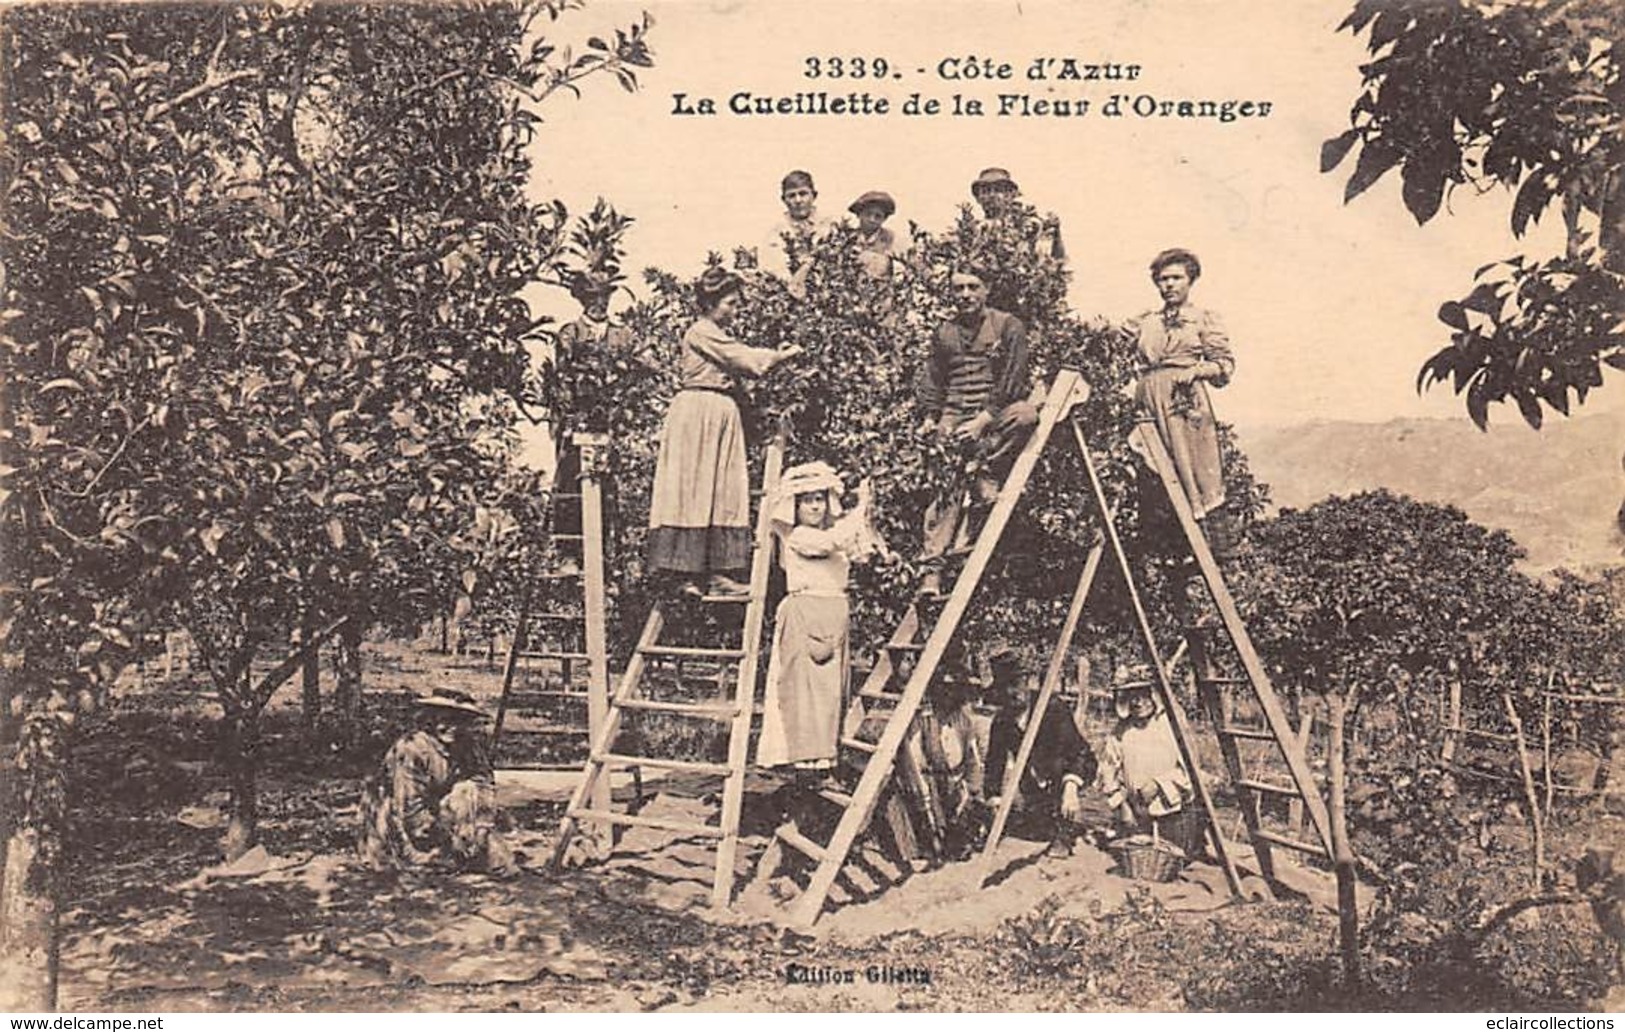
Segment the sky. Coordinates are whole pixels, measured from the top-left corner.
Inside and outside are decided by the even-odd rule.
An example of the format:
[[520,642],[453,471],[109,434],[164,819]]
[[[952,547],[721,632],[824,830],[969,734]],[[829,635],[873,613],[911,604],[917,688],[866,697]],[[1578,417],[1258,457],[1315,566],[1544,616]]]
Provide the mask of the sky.
[[[1094,0],[1066,3],[1029,0],[821,0],[675,0],[641,3],[591,1],[553,26],[558,41],[580,41],[651,12],[654,68],[640,71],[640,91],[628,94],[607,77],[584,83],[584,97],[550,99],[537,146],[534,192],[584,212],[600,194],[634,218],[627,265],[696,274],[707,251],[764,241],[781,213],[779,179],[788,169],[807,168],[818,182],[820,212],[837,216],[865,189],[886,189],[900,205],[891,226],[946,227],[979,168],[1009,168],[1028,202],[1061,217],[1073,275],[1070,301],[1081,314],[1122,318],[1160,305],[1145,266],[1165,246],[1187,246],[1204,262],[1192,300],[1223,315],[1237,353],[1238,373],[1215,400],[1221,419],[1264,427],[1319,420],[1381,421],[1407,417],[1465,417],[1460,400],[1446,390],[1416,394],[1420,362],[1449,339],[1435,317],[1440,302],[1465,295],[1479,265],[1523,251],[1545,253],[1560,246],[1560,220],[1553,212],[1532,237],[1516,242],[1507,227],[1510,196],[1457,191],[1439,218],[1420,228],[1402,205],[1395,173],[1345,207],[1342,190],[1353,161],[1331,176],[1317,170],[1321,142],[1345,129],[1366,54],[1359,40],[1335,31],[1349,0]],[[885,117],[737,116],[725,112],[728,97],[741,89],[776,98],[819,88],[837,96],[864,89],[894,105]],[[1084,117],[906,117],[897,110],[915,92],[951,106],[954,93],[995,102],[999,92],[1092,102]],[[1112,95],[1270,102],[1269,116],[1235,120],[1101,117],[1098,109]],[[1134,82],[1033,82],[1024,73],[1039,56],[1142,66]],[[884,58],[900,79],[806,79],[807,57]],[[947,81],[936,72],[944,58],[1010,63],[1013,79]],[[714,98],[724,114],[673,115],[675,93]],[[1625,410],[1625,389],[1611,382],[1584,411]],[[572,318],[576,307],[560,292],[542,305],[551,314]],[[1515,409],[1499,408],[1491,422],[1517,423]]]

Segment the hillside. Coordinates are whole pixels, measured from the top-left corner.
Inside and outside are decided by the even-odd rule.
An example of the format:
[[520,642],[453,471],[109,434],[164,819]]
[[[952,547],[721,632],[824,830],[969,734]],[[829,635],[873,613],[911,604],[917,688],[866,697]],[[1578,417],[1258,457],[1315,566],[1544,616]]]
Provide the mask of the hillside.
[[1625,452],[1625,413],[1602,413],[1552,421],[1539,433],[1509,421],[1481,433],[1467,420],[1408,419],[1377,423],[1319,421],[1283,427],[1237,427],[1255,475],[1270,486],[1275,506],[1302,508],[1328,496],[1384,487],[1422,500],[1455,504],[1480,523],[1509,531],[1529,552],[1529,566],[1539,569],[1625,563],[1614,520],[1625,491],[1620,455]]

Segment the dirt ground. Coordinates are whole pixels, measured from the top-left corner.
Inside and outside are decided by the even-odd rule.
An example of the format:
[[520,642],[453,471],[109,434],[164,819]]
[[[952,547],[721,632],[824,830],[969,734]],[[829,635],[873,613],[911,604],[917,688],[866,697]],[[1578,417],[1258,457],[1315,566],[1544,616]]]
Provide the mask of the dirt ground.
[[[406,712],[408,693],[454,674],[463,685],[494,677],[481,658],[449,659],[391,647],[369,652],[370,715],[365,744],[348,752],[309,747],[286,704],[270,713],[262,784],[262,847],[231,866],[219,866],[224,782],[213,760],[214,704],[197,693],[136,688],[88,730],[80,748],[64,925],[61,1007],[76,1010],[1097,1010],[1533,1009],[1594,1004],[1606,989],[1607,957],[1584,907],[1552,907],[1515,926],[1520,949],[1500,950],[1467,970],[1429,969],[1425,949],[1390,972],[1391,956],[1372,957],[1374,983],[1351,997],[1338,987],[1330,881],[1307,871],[1292,879],[1297,899],[1234,903],[1217,868],[1195,864],[1175,883],[1149,886],[1117,876],[1106,853],[1085,844],[1069,859],[1043,857],[1044,842],[1011,836],[990,868],[967,862],[915,873],[868,901],[851,902],[826,915],[808,936],[775,923],[775,884],[750,876],[773,821],[766,782],[749,784],[736,906],[720,916],[706,909],[714,854],[708,844],[634,828],[608,863],[555,874],[544,869],[570,777],[545,774],[504,775],[499,786],[523,869],[508,880],[445,871],[388,877],[357,867],[349,857],[360,785]],[[692,814],[707,803],[694,787],[669,779],[648,784],[647,814]]]

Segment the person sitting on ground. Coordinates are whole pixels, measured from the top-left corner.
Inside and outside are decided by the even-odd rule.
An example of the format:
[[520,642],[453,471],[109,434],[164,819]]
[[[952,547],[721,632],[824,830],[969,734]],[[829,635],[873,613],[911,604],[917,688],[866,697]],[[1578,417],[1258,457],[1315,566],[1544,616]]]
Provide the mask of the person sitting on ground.
[[[975,501],[983,506],[992,504],[1013,461],[1038,419],[1037,408],[1028,400],[1030,385],[1026,328],[1019,318],[987,305],[987,277],[976,268],[962,267],[954,271],[949,282],[956,314],[937,328],[930,352],[918,376],[916,398],[924,418],[923,431],[974,443],[976,471]],[[941,562],[957,539],[969,537],[961,518],[961,490],[957,485],[934,500],[925,513],[921,564],[924,571],[920,594],[928,597],[941,594]]]
[[1201,826],[1190,809],[1195,789],[1176,741],[1170,721],[1154,685],[1138,671],[1130,671],[1129,676],[1113,684],[1113,703],[1118,719],[1105,743],[1100,783],[1108,805],[1117,813],[1120,834],[1149,835],[1155,829],[1157,836],[1191,856],[1200,846]]
[[835,767],[842,714],[850,674],[848,630],[849,608],[846,592],[850,563],[864,561],[884,547],[870,520],[871,490],[867,479],[859,485],[854,511],[843,515],[840,498],[842,483],[838,473],[824,461],[795,466],[782,475],[769,517],[781,545],[779,556],[785,572],[786,594],[776,612],[756,761],[764,767],[791,766],[805,779],[827,776]]
[[[1017,786],[1026,811],[1043,814],[1051,823],[1048,856],[1071,857],[1081,826],[1083,809],[1082,792],[1094,783],[1098,769],[1097,757],[1079,731],[1072,713],[1053,694],[1041,717],[1032,750]],[[1028,691],[1018,655],[1013,649],[1001,648],[990,657],[991,681],[985,697],[996,709],[989,735],[986,789],[990,806],[996,811],[1004,794],[1009,764],[1015,760],[1032,718],[1030,708],[1037,696]]]
[[377,869],[397,869],[440,865],[505,874],[513,868],[510,848],[496,829],[497,815],[494,775],[486,748],[485,713],[467,693],[441,688],[417,703],[419,728],[400,737],[384,755],[380,773],[363,794],[358,851],[363,862]]
[[858,218],[858,256],[866,272],[879,280],[891,276],[893,259],[897,249],[895,233],[884,226],[884,222],[895,213],[896,205],[891,196],[883,191],[869,191],[860,196],[848,207],[848,211]]

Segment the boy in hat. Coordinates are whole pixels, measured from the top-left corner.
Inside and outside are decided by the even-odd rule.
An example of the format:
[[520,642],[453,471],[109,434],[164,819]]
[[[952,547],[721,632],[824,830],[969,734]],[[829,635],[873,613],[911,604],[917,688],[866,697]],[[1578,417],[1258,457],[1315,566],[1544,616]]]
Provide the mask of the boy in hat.
[[365,863],[379,869],[425,866],[440,863],[473,870],[507,873],[513,863],[507,845],[495,831],[496,815],[494,776],[485,746],[484,722],[489,718],[467,693],[441,688],[417,702],[419,728],[399,738],[385,754],[380,774],[364,793],[357,850]]
[[[1029,809],[1046,815],[1053,823],[1048,856],[1071,856],[1082,819],[1082,791],[1095,781],[1098,765],[1093,751],[1080,733],[1072,714],[1052,695],[1042,716],[1026,769],[1020,775],[1019,790]],[[1004,792],[1008,766],[1014,760],[1033,717],[1028,711],[1034,698],[1028,694],[1018,654],[1010,648],[1000,648],[990,659],[992,680],[986,698],[996,709],[989,735],[986,790],[992,808],[996,809]]]
[[[981,171],[971,185],[972,196],[982,209],[984,218],[989,223],[1008,222],[1021,211],[1017,199],[1020,194],[1019,188],[1008,171],[1002,168],[992,167]],[[1065,262],[1067,255],[1061,236],[1059,224],[1053,219],[1045,219],[1036,243],[1037,254]]]
[[884,222],[895,213],[896,205],[891,196],[883,191],[870,191],[860,195],[847,209],[858,218],[858,238],[859,258],[868,274],[877,278],[889,277],[896,248],[895,234],[884,226]]
[[1149,834],[1154,824],[1161,838],[1191,854],[1200,846],[1200,825],[1192,821],[1188,808],[1195,792],[1160,698],[1145,671],[1135,670],[1113,684],[1113,703],[1118,719],[1106,742],[1101,773],[1102,789],[1109,806],[1117,813],[1121,828],[1131,834]]
[[803,291],[808,268],[807,250],[812,242],[832,229],[833,221],[817,213],[816,204],[817,192],[811,174],[802,170],[794,170],[784,176],[781,182],[781,198],[785,210],[762,257],[762,268],[791,281],[792,293],[800,296]]

